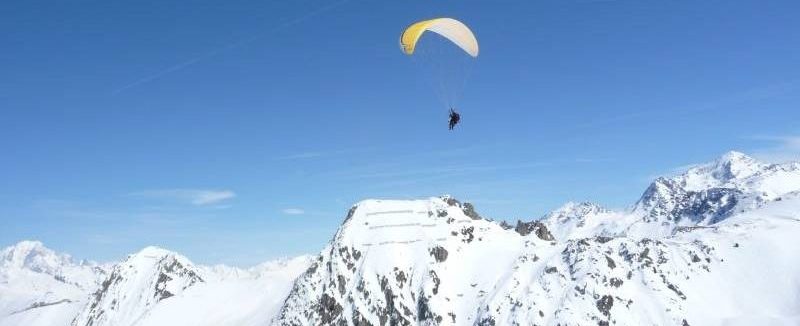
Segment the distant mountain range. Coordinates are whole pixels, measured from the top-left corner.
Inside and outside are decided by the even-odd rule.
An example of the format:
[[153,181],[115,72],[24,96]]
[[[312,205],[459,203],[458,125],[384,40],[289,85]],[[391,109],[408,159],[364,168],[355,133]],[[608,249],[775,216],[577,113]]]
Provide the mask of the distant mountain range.
[[693,167],[681,175],[656,179],[630,209],[616,212],[592,203],[569,203],[539,219],[510,224],[482,218],[473,206],[448,196],[417,200],[365,200],[352,207],[333,238],[318,255],[271,262],[248,269],[198,266],[179,254],[151,246],[114,265],[76,261],[29,240],[0,250],[0,325],[56,326],[247,325],[800,325],[800,163],[766,164],[738,152],[729,152],[713,162]]

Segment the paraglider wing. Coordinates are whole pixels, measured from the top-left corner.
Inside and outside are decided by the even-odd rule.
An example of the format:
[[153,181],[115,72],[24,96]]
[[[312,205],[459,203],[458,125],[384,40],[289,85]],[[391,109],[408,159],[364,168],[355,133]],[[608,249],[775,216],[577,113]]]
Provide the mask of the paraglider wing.
[[426,31],[430,31],[438,34],[449,40],[463,50],[472,57],[477,57],[479,52],[479,48],[477,40],[475,36],[467,26],[459,21],[451,18],[436,18],[415,23],[408,27],[402,34],[400,40],[401,48],[405,54],[411,55],[415,52],[416,45],[419,40]]

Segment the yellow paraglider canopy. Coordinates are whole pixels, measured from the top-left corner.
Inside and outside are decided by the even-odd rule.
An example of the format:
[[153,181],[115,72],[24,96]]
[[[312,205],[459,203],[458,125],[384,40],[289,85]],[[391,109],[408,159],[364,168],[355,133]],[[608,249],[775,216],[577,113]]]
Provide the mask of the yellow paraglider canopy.
[[402,34],[400,40],[401,49],[405,54],[410,55],[414,53],[417,43],[421,37],[426,31],[430,31],[439,34],[452,42],[473,57],[477,57],[479,52],[479,47],[476,37],[468,27],[460,21],[450,18],[436,18],[415,23],[408,27]]

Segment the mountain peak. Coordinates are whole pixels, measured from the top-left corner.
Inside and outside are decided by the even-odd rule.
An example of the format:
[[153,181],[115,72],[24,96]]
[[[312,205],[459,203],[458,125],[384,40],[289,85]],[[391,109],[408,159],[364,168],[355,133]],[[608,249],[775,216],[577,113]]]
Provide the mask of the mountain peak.
[[138,252],[132,255],[132,257],[156,257],[160,258],[171,255],[176,255],[176,253],[172,251],[156,246],[147,246]]
[[13,247],[23,247],[38,248],[42,248],[45,246],[42,242],[34,240],[23,240],[12,246]]
[[4,249],[3,252],[8,254],[15,253],[26,253],[24,254],[32,253],[50,251],[49,249],[45,247],[43,243],[39,241],[24,240]]
[[180,294],[188,288],[196,284],[205,282],[198,269],[186,258],[174,252],[154,246],[148,246],[137,253],[131,255],[123,262],[115,266],[93,297],[91,302],[73,321],[73,325],[129,325],[133,324],[159,302]]
[[740,178],[749,176],[758,171],[763,165],[761,162],[743,153],[735,151],[730,151],[721,156],[714,164],[716,167],[715,172],[719,173],[718,177],[725,177],[729,179],[734,178]]
[[730,151],[710,163],[694,166],[678,176],[657,178],[646,190],[634,209],[643,211],[649,216],[648,220],[658,220],[665,219],[676,222],[684,221],[693,223],[712,224],[726,218],[735,212],[756,208],[785,194],[800,190],[800,170],[796,169],[793,164],[781,165],[763,163],[741,152]]
[[575,219],[582,219],[588,215],[607,211],[599,205],[589,202],[574,202],[570,201],[546,215],[543,219],[546,220],[552,220],[559,223],[564,223],[567,221]]
[[44,246],[43,242],[35,241],[22,241],[14,245],[6,248],[0,251],[0,265],[16,268],[33,270],[35,272],[50,274],[56,274],[62,267],[74,264],[70,256],[59,254],[52,250]]
[[557,209],[552,212],[556,214],[560,213],[564,213],[581,212],[587,210],[595,210],[602,209],[599,205],[589,202],[577,202],[569,201]]
[[128,256],[126,260],[127,263],[135,263],[139,264],[152,265],[156,262],[164,260],[168,258],[172,258],[186,265],[192,265],[188,258],[185,257],[176,252],[156,246],[147,246],[139,251]]
[[723,154],[719,159],[721,161],[741,161],[743,160],[754,161],[755,159],[748,155],[738,151],[732,150]]
[[713,188],[717,188],[730,187],[730,183],[736,183],[753,176],[767,169],[770,165],[761,162],[743,153],[736,151],[730,151],[711,162],[695,166],[677,176],[669,178],[660,178],[654,183],[664,183],[666,179],[673,181],[686,190],[695,191],[700,191]]

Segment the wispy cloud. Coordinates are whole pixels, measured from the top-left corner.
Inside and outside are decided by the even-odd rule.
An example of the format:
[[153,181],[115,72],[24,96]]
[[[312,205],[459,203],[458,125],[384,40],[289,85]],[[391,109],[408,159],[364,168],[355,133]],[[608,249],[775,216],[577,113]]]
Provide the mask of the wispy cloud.
[[114,236],[109,235],[105,234],[91,234],[93,235],[89,235],[86,239],[86,242],[95,245],[108,245],[116,243],[118,239]]
[[763,148],[755,150],[752,155],[760,160],[777,163],[800,160],[800,136],[791,135],[789,136],[759,136],[749,137],[750,140],[763,141],[768,145]]
[[575,158],[575,163],[604,163],[615,162],[616,160],[617,159],[611,158],[599,158],[585,157]]
[[154,190],[147,190],[129,194],[133,196],[141,197],[165,200],[171,200],[183,202],[197,206],[205,206],[218,204],[235,197],[236,195],[233,191],[227,190],[190,189],[158,189]]
[[286,160],[297,160],[314,159],[345,155],[357,153],[361,153],[370,151],[374,149],[373,147],[366,147],[362,148],[357,148],[326,150],[312,150],[288,154],[281,156],[275,157],[274,159],[279,161]]
[[211,50],[173,65],[165,68],[145,77],[135,80],[113,90],[111,94],[115,95],[121,93],[127,90],[159,79],[170,74],[184,69],[197,63],[238,47],[251,43],[265,36],[266,34],[280,31],[301,23],[315,16],[331,10],[344,4],[351,0],[339,0],[341,1],[332,2],[326,5],[307,12],[299,16],[283,20],[271,28],[267,29],[256,35],[239,40]]
[[[754,136],[744,137],[743,139],[761,142],[765,143],[762,147],[748,152],[747,154],[763,162],[778,163],[782,163],[792,161],[800,161],[800,136]],[[654,180],[659,177],[669,177],[679,175],[695,167],[701,166],[701,164],[688,164],[686,165],[678,166],[662,172],[645,176],[642,180],[648,182]]]
[[529,162],[512,164],[485,164],[453,165],[431,168],[409,169],[400,168],[392,169],[386,169],[376,172],[368,169],[342,172],[333,172],[330,176],[346,179],[376,179],[383,178],[387,179],[396,178],[402,178],[406,179],[410,177],[421,176],[449,176],[470,174],[487,173],[512,170],[521,170],[539,168],[549,166],[556,166],[560,164],[577,163],[590,163],[599,162],[605,160],[583,159],[576,159],[574,160],[550,160]]
[[734,105],[771,98],[791,92],[796,92],[800,84],[800,80],[788,80],[788,81],[758,86],[725,96],[698,103],[693,103],[669,109],[642,109],[600,119],[593,119],[590,121],[575,124],[573,128],[580,129],[617,124],[627,121],[668,115],[673,116],[686,115],[706,111],[721,110]]
[[666,170],[657,172],[658,173],[649,174],[640,178],[639,181],[650,183],[657,179],[661,177],[672,177],[680,175],[684,173],[693,168],[700,166],[700,164],[685,164],[687,165],[682,165],[675,167],[670,168]]
[[288,215],[301,215],[305,214],[305,210],[300,208],[286,208],[282,210],[282,213]]
[[277,159],[275,160],[292,160],[309,159],[321,157],[326,155],[326,153],[322,152],[301,152],[303,153],[299,153],[287,155],[275,158]]
[[35,201],[31,204],[33,209],[44,214],[44,216],[74,219],[75,220],[90,221],[94,223],[113,221],[128,217],[128,215],[115,211],[93,205],[70,200],[54,199],[40,199]]

